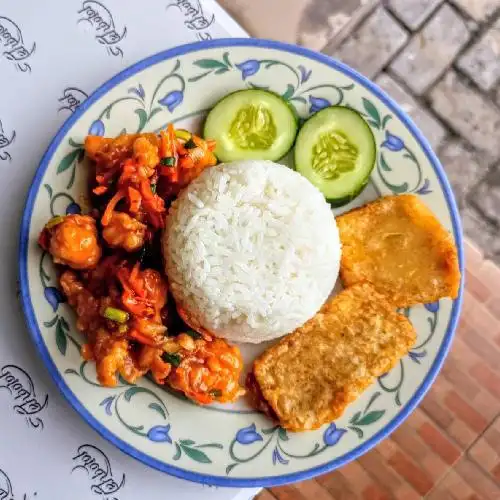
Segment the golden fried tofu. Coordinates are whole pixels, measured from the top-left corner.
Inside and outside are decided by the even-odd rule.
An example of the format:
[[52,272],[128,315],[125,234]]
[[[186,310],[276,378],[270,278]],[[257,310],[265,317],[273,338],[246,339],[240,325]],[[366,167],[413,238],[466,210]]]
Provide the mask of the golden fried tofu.
[[341,416],[347,405],[353,401],[379,376],[390,370],[409,350],[416,340],[416,333],[408,319],[396,311],[369,283],[355,285],[343,291],[324,305],[320,312],[304,325],[272,347],[255,360],[248,382],[250,392],[254,399],[258,397],[264,400],[256,406],[279,421],[282,427],[295,431],[315,429]]
[[407,195],[387,196],[337,217],[337,221],[342,245],[340,276],[345,287],[349,287],[357,283],[367,281],[371,283],[397,307],[406,307],[420,303],[429,303],[444,297],[457,298],[461,278],[456,248],[451,234],[445,230],[431,211],[416,195]]

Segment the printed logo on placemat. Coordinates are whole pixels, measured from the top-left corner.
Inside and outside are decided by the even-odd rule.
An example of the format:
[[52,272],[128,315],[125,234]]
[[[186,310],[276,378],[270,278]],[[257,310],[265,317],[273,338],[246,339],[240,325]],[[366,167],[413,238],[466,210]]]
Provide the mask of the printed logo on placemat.
[[[21,497],[14,495],[12,484],[7,474],[0,468],[0,500],[12,500],[21,499]],[[22,500],[30,500],[25,493],[22,497]],[[35,498],[37,493],[34,493]]]
[[206,16],[199,0],[172,0],[167,6],[167,10],[172,7],[177,7],[184,17],[184,25],[189,29],[195,32],[196,36],[199,40],[210,40],[212,37],[208,30],[215,20],[215,16]]
[[14,500],[12,486],[10,479],[4,471],[0,469],[0,500]]
[[25,44],[22,32],[18,25],[9,18],[0,16],[0,54],[6,59],[13,62],[18,70],[25,72],[31,72],[31,66],[27,61],[35,51],[36,47],[36,43],[32,44],[31,49],[27,48],[30,44]]
[[3,125],[0,119],[0,161],[11,160],[11,156],[7,149],[12,143],[15,139],[16,135],[15,131],[8,133],[4,130]]
[[25,417],[27,424],[31,427],[40,429],[44,429],[44,424],[39,415],[48,405],[48,395],[42,396],[37,396],[32,379],[28,373],[20,367],[15,365],[4,365],[0,371],[0,390],[5,389],[10,393],[12,401],[12,408],[14,412]]
[[105,45],[109,55],[118,56],[123,56],[123,51],[117,44],[126,37],[127,29],[125,26],[120,34],[116,29],[112,14],[102,3],[94,0],[85,0],[82,4],[82,8],[78,12],[79,15],[78,24],[84,22],[90,24],[93,30],[95,38],[100,44]]
[[109,459],[104,452],[95,446],[88,444],[84,444],[79,447],[76,454],[72,459],[75,464],[71,472],[78,470],[85,470],[90,480],[90,488],[92,492],[103,497],[103,500],[119,500],[114,495],[125,485],[125,474],[123,474],[120,481],[114,477]]
[[71,114],[78,108],[80,104],[88,98],[87,93],[80,89],[75,87],[68,87],[64,89],[62,97],[57,100],[61,103],[58,113],[64,110],[68,110]]

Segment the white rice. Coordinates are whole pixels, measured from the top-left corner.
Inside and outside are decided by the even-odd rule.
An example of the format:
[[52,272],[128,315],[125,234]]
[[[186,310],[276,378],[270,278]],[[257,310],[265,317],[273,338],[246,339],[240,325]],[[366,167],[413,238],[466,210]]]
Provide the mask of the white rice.
[[163,243],[167,274],[174,297],[190,316],[209,331],[233,341],[258,343],[281,336],[292,331],[314,316],[329,295],[338,276],[341,250],[337,227],[332,213],[322,194],[305,178],[288,168],[268,161],[240,161],[207,169],[182,192],[169,211]]

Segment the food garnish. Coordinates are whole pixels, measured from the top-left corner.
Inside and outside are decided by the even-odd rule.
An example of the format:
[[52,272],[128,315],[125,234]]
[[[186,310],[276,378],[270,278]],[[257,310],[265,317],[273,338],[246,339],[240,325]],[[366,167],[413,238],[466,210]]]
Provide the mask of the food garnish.
[[186,331],[185,334],[191,337],[196,340],[196,339],[200,339],[204,337],[199,333],[191,329]]
[[182,360],[181,356],[179,354],[173,353],[164,352],[162,355],[162,359],[166,362],[171,364],[172,366],[177,367],[179,366]]
[[375,165],[376,149],[374,136],[369,126],[359,113],[349,108],[337,106],[333,106],[322,109],[307,120],[297,135],[295,146],[295,168],[319,189],[333,206],[341,206],[355,198],[364,188]]
[[217,103],[208,115],[205,123],[204,136],[215,139],[217,143],[215,154],[220,161],[226,162],[238,160],[252,159],[276,161],[284,156],[293,146],[298,126],[298,121],[294,110],[287,101],[278,95],[268,91],[257,89],[250,89],[235,92],[225,97]]
[[112,307],[106,307],[103,313],[103,317],[110,320],[121,324],[126,323],[129,319],[129,314],[125,311]]
[[[94,136],[88,136],[85,141],[86,155],[95,162],[95,185],[92,192],[97,196],[109,196],[100,223],[104,226],[110,225],[114,211],[120,203],[122,210],[133,215],[138,221],[152,226],[154,230],[162,228],[165,211],[165,201],[168,201],[206,168],[215,165],[216,159],[212,151],[215,146],[213,141],[206,141],[190,133],[188,139],[181,133],[179,138],[172,124],[158,134],[126,135],[111,139]],[[195,145],[190,149],[186,149],[186,142]],[[113,196],[109,198],[110,189],[114,191]]]

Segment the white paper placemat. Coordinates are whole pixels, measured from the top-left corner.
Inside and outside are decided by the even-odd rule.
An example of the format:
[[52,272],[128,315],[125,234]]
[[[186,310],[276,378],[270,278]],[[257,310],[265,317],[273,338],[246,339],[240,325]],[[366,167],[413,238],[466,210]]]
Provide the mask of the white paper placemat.
[[119,0],[1,0],[0,6],[0,260],[2,267],[0,282],[0,434],[0,500],[135,500],[139,498],[146,500],[247,500],[259,491],[202,486],[176,479],[147,467],[111,446],[84,423],[58,392],[30,341],[17,296],[17,244],[19,223],[25,196],[40,158],[61,124],[96,87],[127,66],[158,51],[197,40],[233,36],[247,36],[244,30],[212,0],[144,0],[140,2]]

